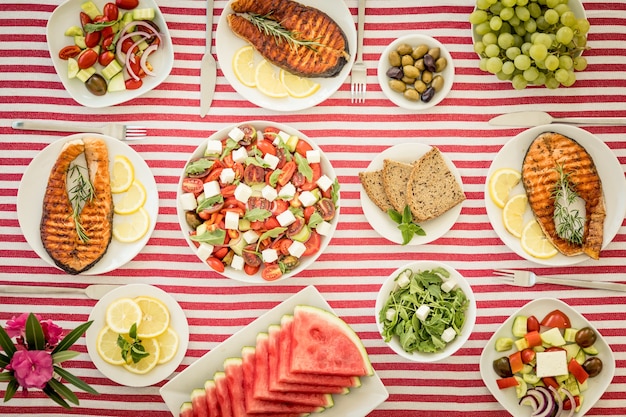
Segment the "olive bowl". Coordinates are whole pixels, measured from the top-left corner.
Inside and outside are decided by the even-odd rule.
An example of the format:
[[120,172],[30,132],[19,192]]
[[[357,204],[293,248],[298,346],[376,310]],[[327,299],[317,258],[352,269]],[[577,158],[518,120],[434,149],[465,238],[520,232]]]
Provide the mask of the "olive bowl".
[[[420,34],[410,34],[398,38],[389,44],[382,53],[378,65],[377,74],[379,83],[382,90],[386,97],[396,105],[405,109],[418,111],[430,108],[440,103],[448,94],[451,91],[455,74],[455,69],[452,57],[447,48],[439,41],[429,36]],[[410,46],[414,50],[421,45],[425,45],[429,51],[433,48],[438,48],[440,57],[445,58],[446,64],[442,70],[433,72],[433,76],[439,76],[443,78],[443,83],[439,85],[433,95],[427,99],[428,93],[422,93],[419,98],[413,99],[407,98],[403,92],[395,91],[390,84],[390,80],[395,83],[399,80],[390,77],[387,73],[390,69],[394,67],[390,61],[390,56],[403,47]],[[416,92],[415,83],[404,82],[407,91]],[[417,78],[418,82],[422,78],[424,73],[422,72]],[[435,86],[429,82],[425,82],[426,86]],[[404,75],[404,69],[399,76]]]

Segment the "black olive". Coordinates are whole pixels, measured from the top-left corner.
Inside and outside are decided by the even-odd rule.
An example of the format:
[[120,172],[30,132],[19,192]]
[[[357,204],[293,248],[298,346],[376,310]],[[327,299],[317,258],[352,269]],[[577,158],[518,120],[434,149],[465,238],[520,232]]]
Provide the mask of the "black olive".
[[202,221],[196,213],[195,211],[189,211],[185,213],[186,222],[194,231],[202,222]]
[[423,58],[424,62],[424,65],[426,69],[432,72],[436,71],[435,59],[429,54],[425,54]]
[[584,362],[582,366],[585,370],[588,373],[589,377],[594,377],[598,375],[601,371],[603,366],[602,360],[596,357],[591,357]]
[[104,96],[107,92],[107,83],[105,79],[101,75],[97,74],[93,74],[85,83],[86,87],[87,87],[88,91],[97,96]]
[[387,70],[386,75],[390,78],[399,80],[403,78],[404,74],[402,68],[400,67],[391,67]]
[[504,378],[513,376],[510,365],[509,359],[506,357],[502,357],[493,361],[493,369],[500,377]]
[[256,251],[256,245],[252,244],[245,247],[242,252],[242,256],[245,263],[253,267],[258,267],[261,265],[262,261],[260,257]]
[[433,97],[435,93],[434,87],[430,86],[422,93],[421,97],[421,101],[426,103],[430,101]]
[[590,347],[595,343],[596,339],[596,335],[593,329],[585,327],[579,330],[578,330],[575,336],[575,340],[578,345],[584,348]]

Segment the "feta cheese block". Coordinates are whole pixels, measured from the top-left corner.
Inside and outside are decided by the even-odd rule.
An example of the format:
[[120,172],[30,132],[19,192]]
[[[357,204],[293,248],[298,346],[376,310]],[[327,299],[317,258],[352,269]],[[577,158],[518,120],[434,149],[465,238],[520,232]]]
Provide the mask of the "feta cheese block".
[[228,136],[232,139],[238,142],[244,138],[245,134],[240,128],[236,127],[235,127],[229,132]]
[[221,193],[221,189],[220,185],[218,181],[210,181],[203,184],[204,193],[204,197],[207,198],[213,197]]
[[554,350],[556,351],[540,352],[536,352],[536,374],[538,378],[553,376],[567,375],[569,371],[568,370],[566,352],[565,350]]
[[233,257],[231,263],[231,267],[236,270],[243,270],[244,266],[244,262],[243,257],[242,257],[238,255],[233,255]]
[[282,198],[289,199],[293,198],[295,196],[296,190],[295,186],[290,182],[283,186],[278,193],[278,196]]
[[186,211],[192,211],[196,209],[197,207],[197,201],[195,195],[192,193],[184,193],[179,196],[179,200],[181,205],[181,208]]
[[243,163],[246,159],[248,156],[247,150],[244,146],[233,151],[232,152],[232,157],[234,162]]
[[201,242],[198,247],[197,251],[197,255],[200,259],[204,261],[211,256],[214,248],[214,246],[210,244],[203,242]]
[[315,195],[310,191],[302,191],[298,197],[298,199],[303,206],[305,207],[309,207],[313,205],[317,202],[317,199]]
[[235,178],[235,173],[233,169],[231,168],[224,168],[220,174],[220,180],[222,183],[229,184],[233,182]]
[[300,258],[304,253],[306,249],[306,247],[302,242],[294,241],[293,242],[290,246],[289,245],[288,251],[290,254],[298,258]]
[[326,175],[322,175],[316,182],[316,183],[320,188],[323,191],[327,191],[333,184],[333,180],[332,180],[328,177]]
[[275,261],[278,260],[278,254],[277,250],[270,248],[268,248],[261,251],[261,255],[263,260],[263,262],[270,263]]
[[428,315],[430,311],[430,307],[427,305],[420,305],[415,314],[419,320],[424,321]]
[[236,212],[232,211],[227,211],[224,218],[225,228],[227,229],[234,230],[238,230],[239,224],[239,216]]
[[276,189],[269,185],[265,185],[261,191],[262,197],[266,199],[271,202],[272,202],[277,198],[278,194],[276,190]]
[[332,229],[332,224],[326,221],[323,221],[317,225],[315,229],[317,233],[323,236],[327,236],[331,233]]
[[241,184],[238,184],[234,192],[234,197],[239,201],[244,203],[248,203],[247,202],[253,191],[252,191],[251,187],[244,183],[239,183]]
[[276,216],[276,218],[281,226],[284,227],[288,226],[294,222],[296,221],[296,219],[294,215],[290,210],[287,210],[282,213]]
[[306,158],[309,163],[320,163],[321,159],[321,155],[319,150],[310,150],[306,151]]
[[456,287],[457,283],[453,278],[450,278],[441,285],[441,289],[445,292],[448,293],[453,289]]
[[207,143],[204,154],[205,156],[214,155],[220,155],[222,152],[222,142],[218,140],[208,140]]
[[267,153],[263,158],[263,162],[268,165],[269,169],[275,170],[277,166],[280,161],[280,159],[274,155]]

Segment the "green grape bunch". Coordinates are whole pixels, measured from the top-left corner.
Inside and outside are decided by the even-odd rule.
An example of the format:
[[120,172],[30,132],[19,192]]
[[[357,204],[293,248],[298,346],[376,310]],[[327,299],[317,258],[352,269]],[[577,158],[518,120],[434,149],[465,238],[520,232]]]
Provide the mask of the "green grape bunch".
[[583,71],[587,66],[587,60],[582,56],[582,52],[587,49],[587,36],[590,26],[588,20],[577,17],[568,4],[568,0],[476,0],[476,9],[468,16],[474,32],[474,50],[480,57],[479,69],[496,75],[499,80],[510,80],[514,89],[525,89],[528,85],[543,86],[554,90],[560,86],[569,87],[577,81],[575,71]]

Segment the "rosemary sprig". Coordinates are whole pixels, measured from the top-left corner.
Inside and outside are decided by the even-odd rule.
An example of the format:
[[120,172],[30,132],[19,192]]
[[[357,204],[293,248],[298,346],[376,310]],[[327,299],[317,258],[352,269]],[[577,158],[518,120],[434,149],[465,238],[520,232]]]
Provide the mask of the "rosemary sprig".
[[83,242],[88,242],[90,238],[87,235],[85,230],[80,220],[80,214],[84,206],[93,199],[94,193],[93,185],[81,171],[81,169],[86,171],[86,168],[77,164],[71,164],[69,170],[69,178],[73,180],[73,185],[69,190],[72,209],[72,216],[75,224],[78,237]]
[[316,40],[299,39],[299,32],[290,31],[280,24],[282,23],[268,18],[269,14],[263,15],[249,13],[245,18],[251,22],[258,30],[268,35],[273,36],[277,45],[281,45],[284,40],[292,50],[300,46],[304,46],[317,52],[317,47],[325,46]]
[[555,201],[555,209],[554,216],[557,235],[563,239],[578,245],[582,245],[583,241],[584,223],[585,220],[578,210],[570,206],[580,197],[575,190],[575,184],[571,184],[570,173],[565,172],[562,165],[558,165],[555,169],[560,176],[552,192],[552,197]]

